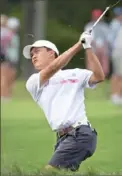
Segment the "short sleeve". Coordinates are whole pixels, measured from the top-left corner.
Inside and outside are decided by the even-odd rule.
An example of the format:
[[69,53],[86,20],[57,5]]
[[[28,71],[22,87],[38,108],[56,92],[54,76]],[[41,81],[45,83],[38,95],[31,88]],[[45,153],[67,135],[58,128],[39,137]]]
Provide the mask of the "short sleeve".
[[39,96],[43,88],[40,84],[40,73],[36,73],[32,75],[31,75],[27,81],[26,84],[26,88],[36,102],[38,100],[38,96]]
[[89,84],[90,77],[92,76],[93,72],[89,70],[85,69],[77,69],[79,68],[76,69],[77,75],[79,77],[81,84],[82,87],[87,88],[92,88],[92,89],[96,87],[96,84]]

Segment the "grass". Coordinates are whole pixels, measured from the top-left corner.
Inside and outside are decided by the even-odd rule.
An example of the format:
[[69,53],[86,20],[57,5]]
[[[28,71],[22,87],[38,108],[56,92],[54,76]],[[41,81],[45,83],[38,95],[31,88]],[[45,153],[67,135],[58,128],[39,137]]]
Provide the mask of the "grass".
[[[13,99],[9,102],[1,105],[1,139],[2,143],[1,148],[2,174],[7,173],[11,171],[19,173],[26,173],[30,174],[32,173],[36,173],[44,168],[51,156],[53,152],[53,148],[55,143],[55,133],[52,132],[48,125],[43,113],[39,107],[34,103],[29,95],[26,91],[24,86],[24,82],[18,81],[15,87]],[[86,90],[86,105],[87,113],[92,124],[92,126],[96,128],[98,132],[98,144],[96,152],[93,157],[83,162],[81,165],[79,173],[85,173],[96,172],[105,174],[114,173],[122,173],[122,166],[121,162],[122,154],[122,126],[121,128],[122,120],[122,107],[112,105],[108,99],[109,87],[107,83],[99,85],[97,89],[93,90]]]

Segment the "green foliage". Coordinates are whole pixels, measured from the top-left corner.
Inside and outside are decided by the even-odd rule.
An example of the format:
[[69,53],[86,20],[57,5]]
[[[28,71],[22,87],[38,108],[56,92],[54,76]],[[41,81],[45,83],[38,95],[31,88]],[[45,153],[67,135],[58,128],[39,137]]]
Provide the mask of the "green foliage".
[[[80,33],[69,25],[70,26],[65,25],[54,19],[53,20],[49,20],[48,22],[47,29],[47,39],[55,43],[58,47],[60,51],[60,53],[64,52],[66,50],[76,43],[78,40],[80,36]],[[83,52],[80,52],[80,53],[76,55],[72,61],[72,62],[69,63],[68,67],[83,67],[84,65],[84,59],[80,60],[81,57],[83,57]]]
[[57,44],[61,44],[62,48],[61,46],[61,51],[65,50],[66,49],[68,48],[66,47],[72,46],[74,43],[75,41],[76,43],[79,37],[79,33],[76,30],[69,26],[67,26],[58,22],[59,21],[54,20],[50,20],[48,21],[47,32],[47,38],[49,39]]
[[70,25],[75,28],[80,32],[84,29],[84,25],[91,19],[91,13],[92,9],[96,8],[105,9],[106,5],[110,3],[107,3],[107,0],[97,1],[99,0],[57,0],[48,0],[49,2],[48,11],[49,17],[54,18],[55,18],[60,22],[67,25]]

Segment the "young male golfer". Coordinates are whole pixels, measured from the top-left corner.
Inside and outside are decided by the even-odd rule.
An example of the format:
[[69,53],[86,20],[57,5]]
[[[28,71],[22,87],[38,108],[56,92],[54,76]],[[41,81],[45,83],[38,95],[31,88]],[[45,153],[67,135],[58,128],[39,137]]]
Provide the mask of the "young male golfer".
[[[79,41],[73,46],[62,54],[60,56],[58,50],[56,46],[52,43],[48,41],[44,40],[40,40],[31,45],[25,46],[23,52],[24,56],[28,59],[32,59],[33,64],[38,73],[32,74],[28,80],[27,79],[26,87],[29,92],[36,103],[41,107],[44,112],[48,122],[54,132],[55,131],[57,134],[57,143],[55,149],[55,151],[46,168],[69,169],[73,171],[77,171],[82,161],[91,156],[95,152],[97,140],[97,134],[95,130],[91,128],[91,126],[87,118],[84,102],[84,88],[93,88],[98,83],[104,80],[104,74],[98,59],[91,49],[91,45],[92,37],[90,33],[84,32],[80,37]],[[81,50],[82,46],[85,50],[87,59],[89,64],[89,70],[76,68],[74,69],[62,70],[62,68],[68,64],[75,54]],[[85,42],[83,45],[81,41],[85,38]]]

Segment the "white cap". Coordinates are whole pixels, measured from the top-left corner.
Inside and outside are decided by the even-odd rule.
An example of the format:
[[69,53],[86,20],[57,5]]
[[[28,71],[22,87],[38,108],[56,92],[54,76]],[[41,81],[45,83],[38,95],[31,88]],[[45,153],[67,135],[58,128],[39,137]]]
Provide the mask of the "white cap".
[[45,40],[39,40],[35,42],[31,45],[28,45],[24,47],[23,52],[24,57],[28,59],[31,59],[30,52],[31,48],[34,47],[46,47],[53,50],[53,52],[54,50],[56,54],[59,55],[59,52],[56,46],[56,45],[49,41]]
[[7,26],[11,29],[18,29],[20,25],[20,23],[18,19],[14,17],[10,17],[12,18],[9,18],[7,22]]

